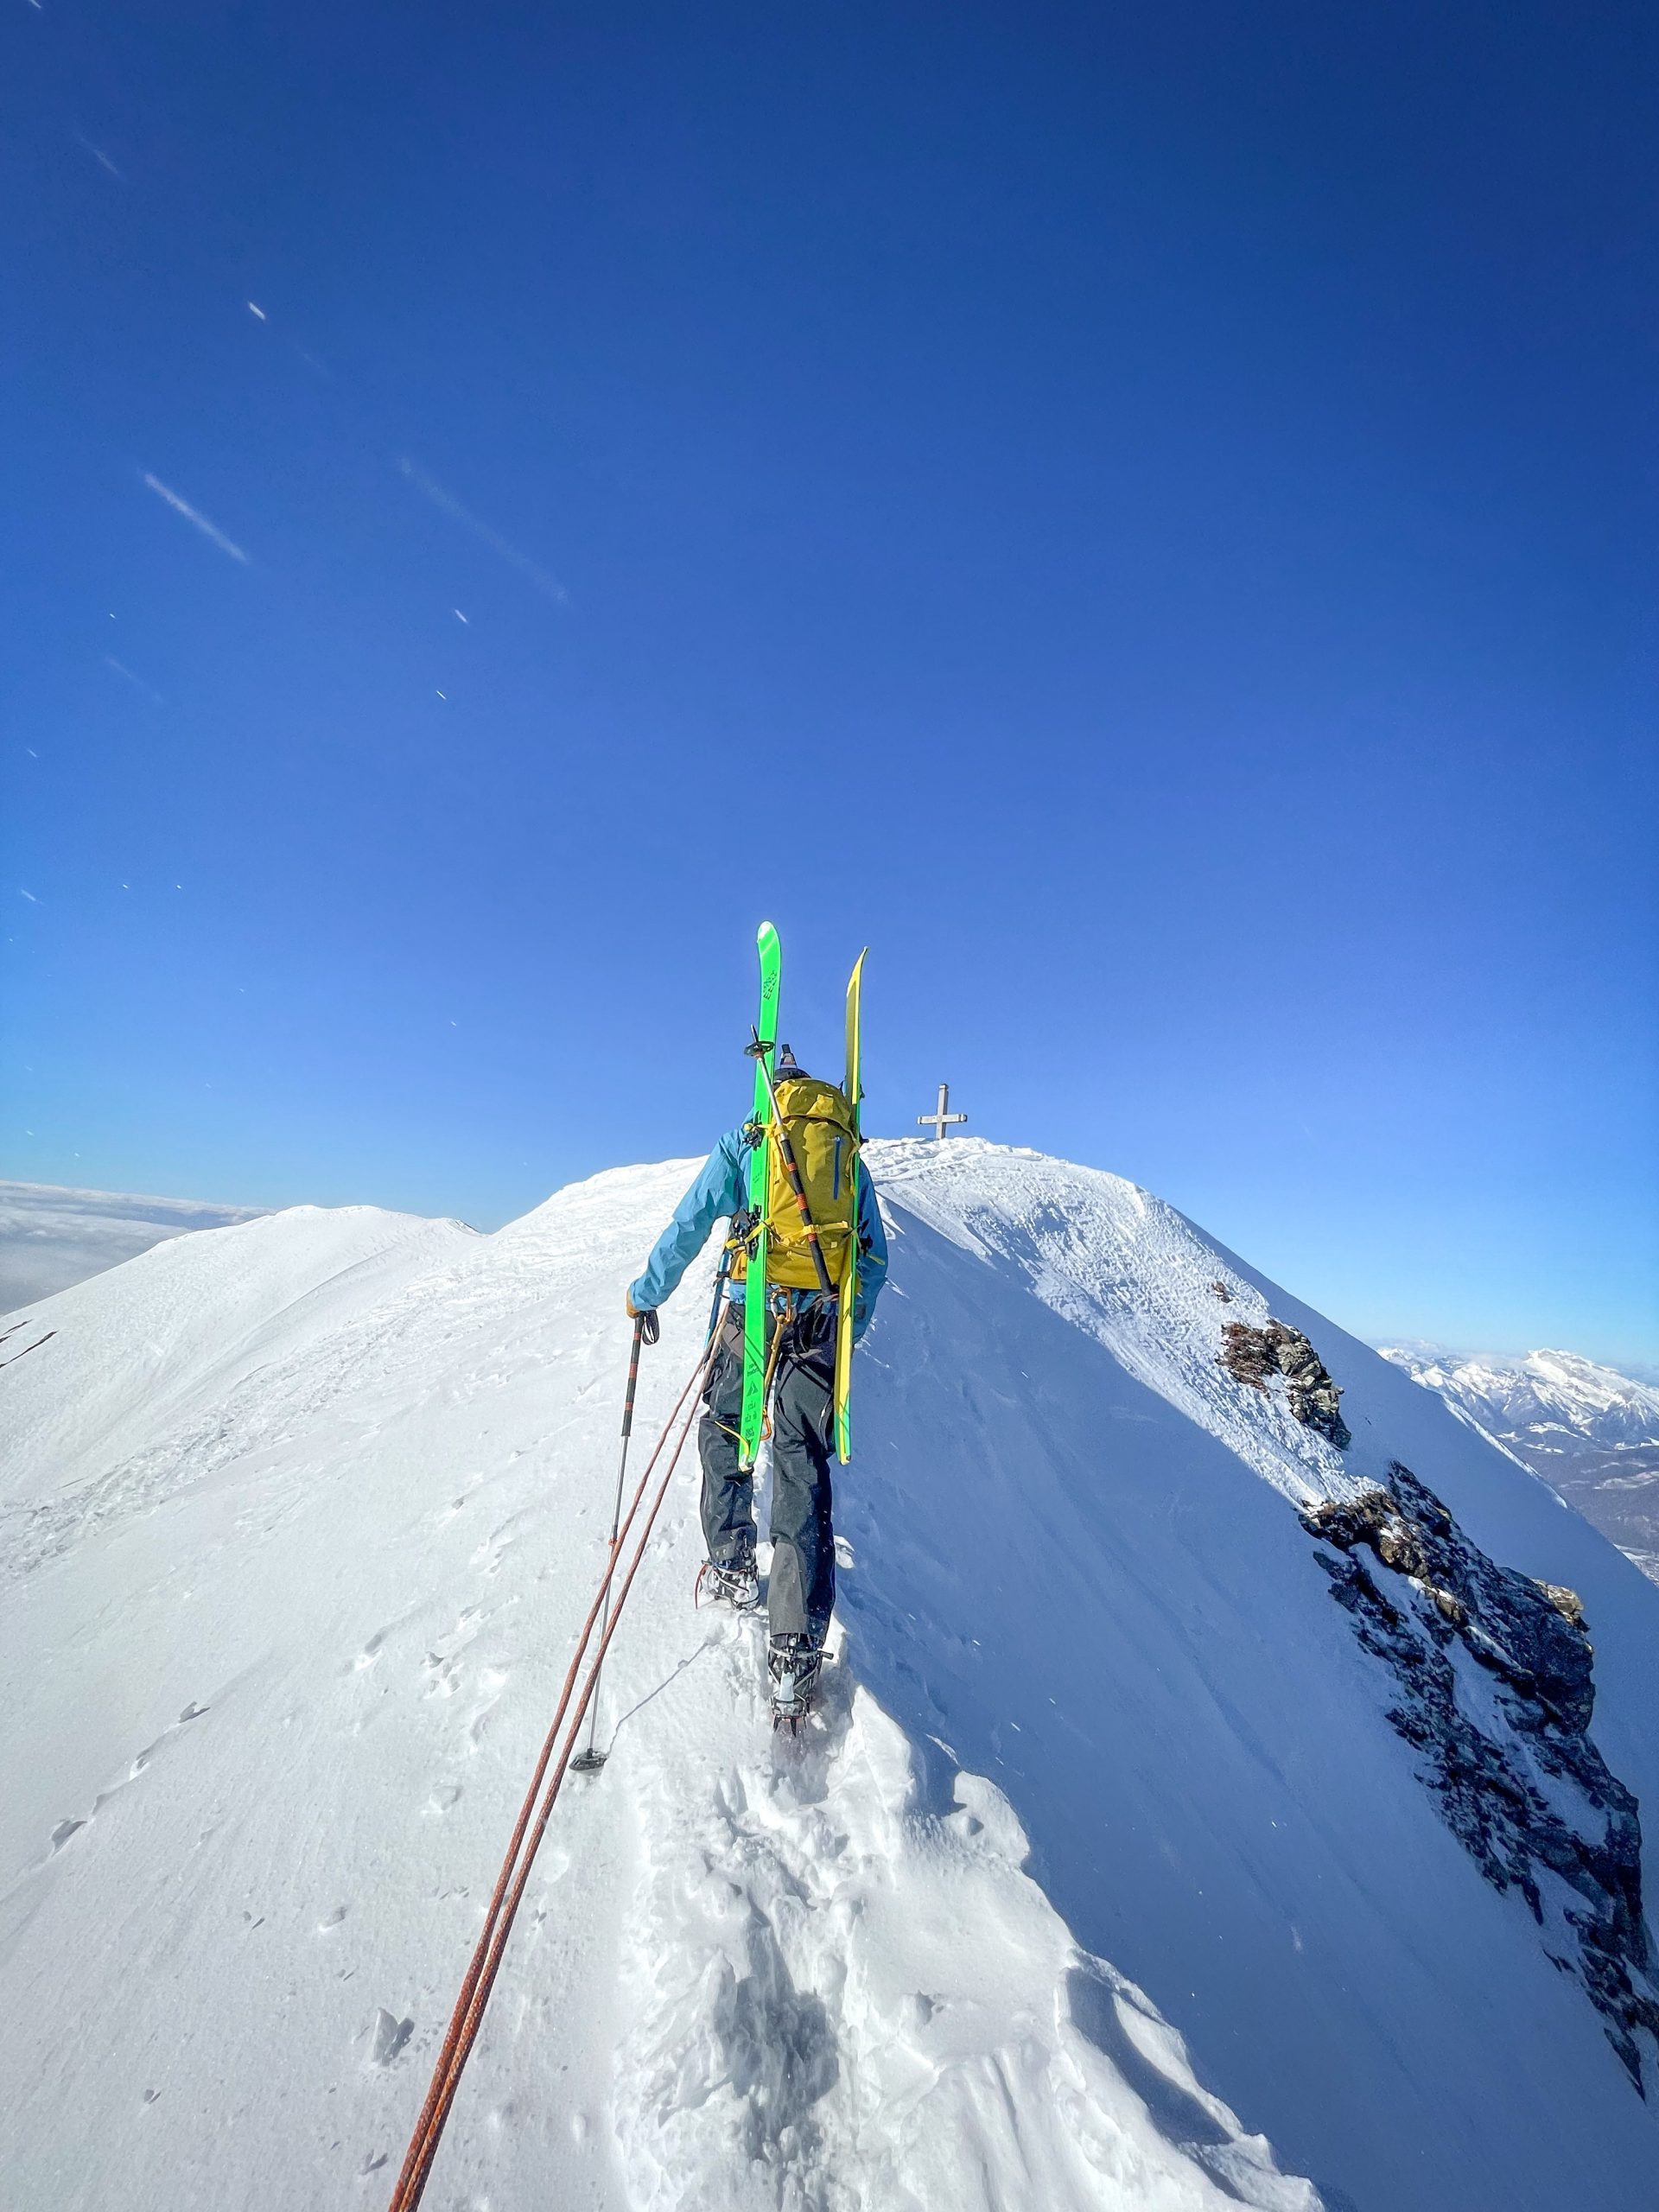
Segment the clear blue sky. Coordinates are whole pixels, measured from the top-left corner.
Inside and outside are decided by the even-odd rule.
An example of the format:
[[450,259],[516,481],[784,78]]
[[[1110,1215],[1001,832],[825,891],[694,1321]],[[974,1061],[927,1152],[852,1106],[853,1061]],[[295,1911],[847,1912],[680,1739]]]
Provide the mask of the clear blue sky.
[[870,1126],[901,1133],[948,1076],[973,1129],[1137,1178],[1350,1326],[1493,1349],[1554,1342],[1611,1358],[1652,1357],[1656,1339],[1654,506],[1656,18],[1639,5],[632,6],[17,4],[1,29],[4,296],[3,1168],[12,1177],[272,1204],[365,1200],[497,1224],[602,1165],[700,1151],[741,1111],[755,922],[784,931],[787,1035],[807,1063],[836,1058],[842,979],[868,940]]

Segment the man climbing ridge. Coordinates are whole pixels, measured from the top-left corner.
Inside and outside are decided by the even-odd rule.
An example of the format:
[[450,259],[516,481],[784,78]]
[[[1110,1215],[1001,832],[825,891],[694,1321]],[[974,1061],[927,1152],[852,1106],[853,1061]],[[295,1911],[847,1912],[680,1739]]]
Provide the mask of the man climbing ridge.
[[758,1604],[753,1471],[768,1405],[772,1447],[773,1553],[768,1582],[769,1671],[774,1726],[795,1729],[811,1707],[836,1593],[831,1456],[849,1457],[848,1389],[852,1345],[863,1335],[886,1276],[887,1248],[873,1186],[860,1154],[858,1038],[861,956],[849,988],[846,1088],[810,1077],[784,1044],[773,1061],[779,959],[777,935],[767,924],[760,931],[762,1023],[748,1048],[757,1061],[753,1117],[721,1139],[626,1295],[630,1317],[652,1313],[672,1294],[720,1217],[731,1221],[721,1268],[724,1296],[698,1433],[702,1472],[701,1512],[707,1557],[698,1584],[741,1610]]

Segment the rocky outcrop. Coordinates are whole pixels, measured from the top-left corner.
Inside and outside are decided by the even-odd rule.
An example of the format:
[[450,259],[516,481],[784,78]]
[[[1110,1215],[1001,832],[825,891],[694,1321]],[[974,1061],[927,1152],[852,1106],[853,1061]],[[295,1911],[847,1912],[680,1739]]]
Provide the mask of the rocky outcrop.
[[1269,1376],[1276,1373],[1285,1380],[1287,1407],[1295,1419],[1325,1436],[1338,1449],[1347,1449],[1352,1438],[1339,1413],[1341,1390],[1320,1361],[1308,1339],[1300,1332],[1274,1319],[1261,1328],[1237,1322],[1224,1325],[1224,1348],[1218,1361],[1239,1382],[1267,1393]]
[[1466,1536],[1430,1489],[1397,1460],[1389,1469],[1389,1486],[1303,1508],[1301,1515],[1338,1602],[1352,1615],[1360,1643],[1391,1670],[1396,1692],[1387,1717],[1421,1755],[1421,1770],[1453,1832],[1497,1889],[1519,1891],[1541,1927],[1548,1956],[1582,1982],[1632,2081],[1643,2094],[1659,2040],[1659,1993],[1641,1894],[1641,1834],[1636,1799],[1609,1770],[1588,1732],[1593,1708],[1592,1649],[1577,1594],[1497,1566]]

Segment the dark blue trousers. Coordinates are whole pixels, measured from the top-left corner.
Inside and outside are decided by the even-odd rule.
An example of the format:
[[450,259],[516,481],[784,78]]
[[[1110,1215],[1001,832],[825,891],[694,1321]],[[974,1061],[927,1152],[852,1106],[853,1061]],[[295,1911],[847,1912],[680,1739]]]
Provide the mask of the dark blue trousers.
[[[774,1365],[771,1406],[772,1539],[774,1548],[767,1589],[771,1634],[808,1634],[821,1643],[833,1611],[836,1588],[832,1490],[835,1304],[813,1303],[772,1325],[784,1332]],[[739,1471],[739,1436],[742,1403],[743,1317],[741,1302],[732,1301],[722,1317],[697,1437],[702,1471],[702,1521],[709,1559],[721,1565],[753,1558],[756,1535],[753,1473]]]

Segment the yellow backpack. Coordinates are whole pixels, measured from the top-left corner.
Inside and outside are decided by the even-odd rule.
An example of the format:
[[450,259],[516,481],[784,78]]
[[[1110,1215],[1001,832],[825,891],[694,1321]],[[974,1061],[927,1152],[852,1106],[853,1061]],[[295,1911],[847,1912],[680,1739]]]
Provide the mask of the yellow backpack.
[[[812,1221],[832,1283],[842,1283],[855,1233],[859,1140],[851,1108],[842,1091],[832,1084],[805,1076],[777,1084],[778,1113],[789,1138]],[[817,1289],[819,1282],[806,1233],[785,1169],[777,1122],[767,1122],[765,1141],[770,1148],[766,1216],[768,1282],[789,1288]],[[732,1274],[741,1280],[747,1273],[748,1252],[741,1247],[734,1255]]]

